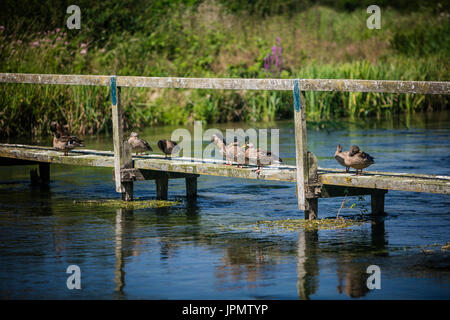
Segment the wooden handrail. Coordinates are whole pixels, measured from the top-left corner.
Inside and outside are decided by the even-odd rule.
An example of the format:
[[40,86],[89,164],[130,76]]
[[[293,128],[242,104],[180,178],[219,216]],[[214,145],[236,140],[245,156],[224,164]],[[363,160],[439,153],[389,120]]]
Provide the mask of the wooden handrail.
[[[219,78],[193,78],[171,77],[149,77],[127,76],[116,76],[116,85],[120,87],[174,88],[193,89],[212,89],[235,90],[293,90],[294,86],[294,79],[263,79]],[[302,91],[332,91],[355,92],[405,93],[426,94],[450,94],[450,82],[434,81],[413,81],[379,80],[337,79],[298,79]],[[21,83],[40,84],[63,85],[84,85],[109,86],[110,76],[104,75],[69,75],[47,74],[5,73],[0,73],[0,83]]]

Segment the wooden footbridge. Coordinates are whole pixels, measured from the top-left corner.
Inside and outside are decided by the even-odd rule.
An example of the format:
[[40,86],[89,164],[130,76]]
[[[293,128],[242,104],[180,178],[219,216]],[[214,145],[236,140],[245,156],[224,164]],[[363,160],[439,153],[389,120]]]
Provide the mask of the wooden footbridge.
[[[439,176],[416,174],[380,172],[364,172],[364,175],[357,176],[353,173],[346,173],[342,170],[319,168],[316,156],[307,150],[306,136],[305,103],[303,91],[337,91],[436,94],[450,94],[450,82],[394,81],[364,80],[314,79],[240,79],[170,78],[111,76],[29,74],[14,74],[0,73],[0,83],[23,83],[61,85],[94,85],[110,87],[112,105],[113,133],[114,151],[82,150],[74,150],[66,156],[52,148],[35,146],[11,144],[0,144],[0,165],[39,165],[39,175],[33,174],[43,183],[48,183],[50,179],[50,163],[58,164],[112,168],[117,192],[122,193],[122,199],[129,201],[133,199],[133,182],[141,180],[155,180],[158,199],[167,199],[169,178],[185,178],[188,198],[195,198],[197,194],[197,178],[201,175],[208,175],[238,178],[297,182],[298,209],[305,211],[305,218],[313,219],[318,217],[318,198],[359,195],[371,195],[372,214],[382,214],[384,210],[384,194],[390,190],[450,194],[450,176]],[[265,167],[260,173],[256,173],[253,166],[238,168],[234,166],[226,166],[224,162],[219,160],[178,157],[167,159],[157,155],[132,156],[129,144],[123,138],[122,112],[120,102],[120,87],[251,90],[292,90],[294,99],[295,137],[296,151],[296,166],[283,165]]]

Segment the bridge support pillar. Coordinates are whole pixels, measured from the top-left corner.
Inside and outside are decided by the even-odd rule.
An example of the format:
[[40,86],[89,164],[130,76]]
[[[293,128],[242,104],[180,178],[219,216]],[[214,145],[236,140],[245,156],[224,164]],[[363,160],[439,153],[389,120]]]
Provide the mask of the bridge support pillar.
[[305,220],[313,220],[318,218],[318,198],[306,198],[305,216]]
[[384,209],[385,195],[387,192],[387,190],[377,190],[371,194],[371,210],[373,215],[383,215],[385,214]]
[[161,173],[155,180],[156,182],[156,186],[157,200],[167,200],[168,198],[168,176],[166,173]]
[[50,182],[50,163],[39,163],[39,171],[40,181],[42,185],[48,185]]
[[197,197],[197,177],[195,176],[191,177],[187,177],[185,178],[186,184],[186,195],[188,199],[196,199]]
[[50,182],[50,163],[39,163],[39,170],[34,169],[30,171],[30,176],[32,186],[33,185],[48,186]]
[[133,182],[122,182],[122,187],[124,192],[120,193],[122,194],[122,200],[127,201],[132,201],[133,199]]

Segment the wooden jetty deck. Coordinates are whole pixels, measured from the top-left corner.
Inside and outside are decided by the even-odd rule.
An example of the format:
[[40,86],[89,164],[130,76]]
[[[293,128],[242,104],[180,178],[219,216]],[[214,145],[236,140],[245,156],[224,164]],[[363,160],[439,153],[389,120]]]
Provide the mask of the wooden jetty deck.
[[[108,87],[111,97],[114,152],[90,150],[75,150],[66,157],[51,148],[31,146],[0,144],[0,165],[14,165],[39,164],[39,175],[33,174],[43,183],[49,183],[50,163],[114,168],[113,175],[117,192],[122,194],[122,199],[129,201],[133,199],[133,181],[155,179],[158,198],[167,198],[168,178],[186,178],[187,197],[195,197],[197,193],[197,176],[202,175],[210,175],[239,178],[296,182],[298,208],[305,211],[305,218],[314,219],[318,216],[318,198],[352,195],[371,195],[372,214],[384,214],[384,195],[389,190],[396,190],[450,194],[450,177],[415,174],[375,172],[366,172],[361,176],[332,169],[319,168],[316,156],[307,149],[305,103],[304,91],[378,92],[382,93],[433,94],[450,94],[450,82],[430,81],[363,80],[355,79],[249,79],[150,77],[91,75],[20,74],[0,73],[0,83],[22,83],[46,85],[79,85]],[[187,89],[258,90],[290,90],[293,94],[294,123],[296,154],[296,166],[265,167],[259,174],[253,172],[253,168],[241,168],[226,166],[220,161],[185,158],[164,159],[156,155],[132,157],[129,144],[123,138],[123,112],[120,101],[121,89],[130,87]]]
[[[249,165],[242,168],[235,166],[226,166],[224,160],[210,159],[199,159],[183,157],[174,157],[166,160],[163,155],[151,154],[132,156],[133,167],[142,171],[151,171],[198,175],[205,175],[249,179],[296,182],[296,167],[291,165],[279,165],[265,166],[259,174],[254,172],[256,166]],[[445,194],[450,194],[450,176],[370,171],[364,171],[363,175],[356,176],[354,172],[346,173],[343,169],[325,168],[318,167],[317,171],[318,177],[318,184],[348,187],[354,187],[384,190],[391,190]],[[69,152],[69,156],[65,156],[54,148],[15,144],[0,144],[0,165],[37,164],[41,163],[85,166],[114,168],[114,152],[84,149],[77,149]],[[138,177],[133,180],[144,180]]]
[[[265,166],[260,173],[254,173],[255,166],[248,166],[241,168],[234,166],[226,166],[224,160],[210,159],[199,159],[183,157],[174,157],[166,160],[162,155],[148,154],[148,155],[131,156],[132,164],[130,169],[122,169],[121,182],[129,182],[141,180],[156,180],[158,198],[167,200],[167,183],[160,183],[166,175],[166,180],[174,178],[187,178],[187,187],[194,190],[187,190],[188,197],[195,197],[197,192],[197,176],[204,175],[250,179],[296,182],[297,174],[296,167],[291,165]],[[383,196],[388,190],[394,190],[443,194],[450,194],[450,176],[367,171],[362,175],[357,176],[354,172],[346,173],[341,169],[319,168],[312,174],[316,174],[316,183],[311,185],[314,196],[321,198],[339,196],[369,194],[375,197]],[[24,165],[41,164],[41,173],[50,171],[43,169],[50,164],[54,164],[114,168],[114,152],[84,149],[71,151],[68,156],[50,147],[41,147],[28,145],[8,144],[0,144],[0,165]],[[49,181],[49,177],[42,177],[45,181]]]

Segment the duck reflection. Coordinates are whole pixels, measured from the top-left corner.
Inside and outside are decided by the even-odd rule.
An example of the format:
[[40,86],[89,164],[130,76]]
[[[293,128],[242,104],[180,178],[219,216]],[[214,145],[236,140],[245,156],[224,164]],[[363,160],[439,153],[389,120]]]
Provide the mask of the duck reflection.
[[[169,260],[174,257],[178,248],[193,239],[199,238],[200,227],[199,229],[200,216],[198,215],[200,209],[194,201],[186,201],[186,207],[181,215],[169,207],[156,208],[155,211],[156,215],[155,230],[159,240],[160,250],[160,260],[166,264]],[[179,226],[188,227],[180,230]]]
[[369,275],[366,272],[365,265],[360,263],[356,264],[352,262],[351,258],[347,257],[341,258],[343,259],[338,258],[336,262],[337,262],[337,271],[338,283],[337,290],[339,294],[345,293],[348,297],[353,298],[358,298],[366,295],[369,290],[367,287],[366,282]]
[[[366,272],[366,267],[371,264],[369,263],[354,262],[350,252],[342,255],[337,258],[337,271],[338,283],[337,290],[339,294],[345,293],[349,298],[359,298],[365,296],[370,291],[367,287],[367,280],[369,276]],[[371,222],[371,232],[369,251],[378,255],[386,255],[386,246],[387,242],[386,238],[384,222],[384,218],[375,216]]]

